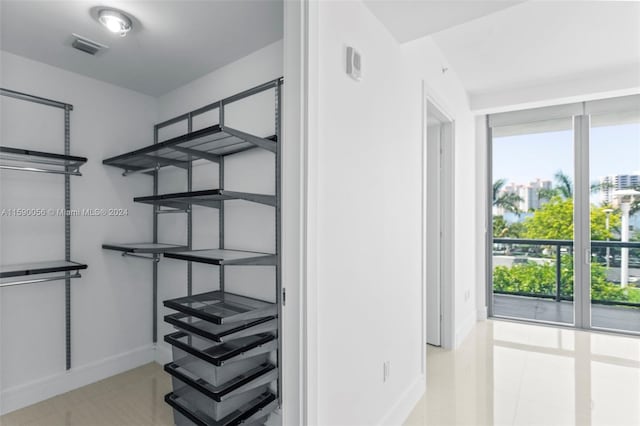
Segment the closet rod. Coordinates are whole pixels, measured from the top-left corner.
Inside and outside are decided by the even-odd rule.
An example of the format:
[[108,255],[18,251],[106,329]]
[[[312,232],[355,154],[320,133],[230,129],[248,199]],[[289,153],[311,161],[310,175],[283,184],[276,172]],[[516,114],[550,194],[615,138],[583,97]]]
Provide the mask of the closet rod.
[[155,213],[159,214],[176,213],[189,213],[191,210],[189,208],[183,209],[179,209],[175,208],[177,209],[157,209],[156,208]]
[[73,275],[68,276],[64,275],[50,277],[25,280],[0,283],[0,287],[6,287],[18,285],[38,283],[45,282],[60,280],[64,280],[67,278],[81,278],[81,273],[77,272]]
[[78,176],[82,176],[81,172],[77,171],[69,171],[48,169],[31,167],[23,166],[19,166],[1,165],[0,163],[0,169],[16,170],[23,171],[37,172],[54,174],[58,174]]
[[122,176],[129,176],[134,174],[151,172],[153,171],[157,171],[159,168],[159,166],[155,166],[150,168],[142,169],[138,170],[126,171],[122,173]]

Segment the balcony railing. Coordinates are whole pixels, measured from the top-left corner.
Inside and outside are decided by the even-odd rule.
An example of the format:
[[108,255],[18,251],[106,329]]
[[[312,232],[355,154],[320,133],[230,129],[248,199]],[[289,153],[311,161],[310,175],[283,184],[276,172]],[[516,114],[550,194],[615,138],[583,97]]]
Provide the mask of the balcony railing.
[[[492,290],[496,294],[503,294],[542,298],[553,299],[558,302],[563,301],[573,301],[573,295],[562,294],[562,255],[572,255],[574,242],[570,240],[550,240],[507,238],[493,238],[495,256],[496,254],[495,245],[505,245],[511,254],[529,254],[528,251],[517,250],[523,246],[530,246],[554,248],[553,256],[535,258],[539,260],[555,260],[555,290],[553,294],[515,291]],[[632,250],[629,263],[632,268],[637,265],[640,269],[640,242],[602,241],[592,241],[592,262],[599,263],[597,259],[603,259],[608,268],[614,268],[620,262],[619,257],[610,253],[625,248]],[[595,304],[640,307],[640,303],[631,301],[625,301],[612,299],[592,298],[591,302]],[[527,256],[514,256],[514,267],[517,263],[517,259],[532,259]]]

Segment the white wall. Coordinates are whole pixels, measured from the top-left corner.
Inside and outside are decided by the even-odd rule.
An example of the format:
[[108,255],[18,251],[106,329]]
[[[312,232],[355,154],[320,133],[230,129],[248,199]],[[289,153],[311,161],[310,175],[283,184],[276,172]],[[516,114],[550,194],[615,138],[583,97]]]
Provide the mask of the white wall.
[[[0,51],[2,61],[0,86],[73,104],[71,116],[71,153],[90,159],[81,169],[83,177],[71,177],[71,208],[128,208],[129,214],[123,217],[75,217],[71,219],[72,259],[89,265],[82,278],[71,280],[72,356],[72,371],[65,372],[64,307],[64,281],[4,288],[0,290],[0,414],[153,360],[151,341],[151,267],[101,249],[102,242],[150,241],[152,228],[145,208],[132,203],[133,196],[148,192],[146,177],[121,178],[119,170],[102,165],[102,159],[148,144],[152,137],[152,125],[156,120],[156,103],[154,98]],[[0,223],[0,249],[3,264],[59,259],[64,259],[64,223],[62,217],[27,218],[3,217]],[[2,97],[2,145],[64,153],[63,112],[59,110]],[[1,208],[63,208],[64,178],[56,175],[9,171],[1,171]]]
[[[318,295],[308,329],[315,353],[310,356],[310,392],[315,395],[309,409],[312,424],[345,425],[401,424],[425,388],[421,356],[425,337],[422,323],[421,229],[422,79],[426,82],[430,96],[455,120],[455,259],[455,306],[456,344],[462,340],[476,321],[475,294],[475,233],[473,185],[475,168],[474,128],[466,94],[452,70],[444,75],[440,69],[447,63],[431,39],[424,39],[401,46],[361,2],[320,2],[310,8],[309,56],[310,68],[310,109],[308,207],[309,213],[308,293]],[[345,72],[345,46],[353,46],[362,53],[363,77],[361,82],[352,81]],[[383,361],[391,361],[390,378],[383,382]]]

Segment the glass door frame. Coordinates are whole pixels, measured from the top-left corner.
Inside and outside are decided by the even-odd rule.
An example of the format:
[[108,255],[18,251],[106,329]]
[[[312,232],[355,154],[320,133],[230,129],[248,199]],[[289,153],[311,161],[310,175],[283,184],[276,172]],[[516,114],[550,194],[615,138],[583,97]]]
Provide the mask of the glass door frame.
[[[640,94],[622,97],[554,106],[495,114],[486,116],[487,183],[486,248],[486,300],[488,317],[541,324],[590,330],[605,331],[639,336],[640,333],[622,329],[614,329],[592,326],[591,279],[591,233],[590,212],[591,208],[590,193],[590,125],[591,115],[605,111],[621,111],[640,108]],[[574,273],[573,300],[574,324],[558,322],[501,316],[495,316],[493,310],[493,202],[492,198],[493,180],[493,127],[512,124],[522,124],[537,121],[542,121],[556,118],[572,118],[573,123],[574,159],[574,211]]]

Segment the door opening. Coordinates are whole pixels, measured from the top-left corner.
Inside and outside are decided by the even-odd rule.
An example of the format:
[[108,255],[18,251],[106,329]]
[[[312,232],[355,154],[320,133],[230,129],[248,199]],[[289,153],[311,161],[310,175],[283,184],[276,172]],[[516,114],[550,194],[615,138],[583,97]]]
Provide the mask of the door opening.
[[453,136],[453,122],[431,101],[427,99],[426,130],[426,268],[425,274],[426,282],[426,341],[429,345],[448,347],[453,347],[452,337],[447,333],[452,317],[447,301],[452,293],[452,261],[451,250],[453,242],[452,228],[453,172],[452,152]]

